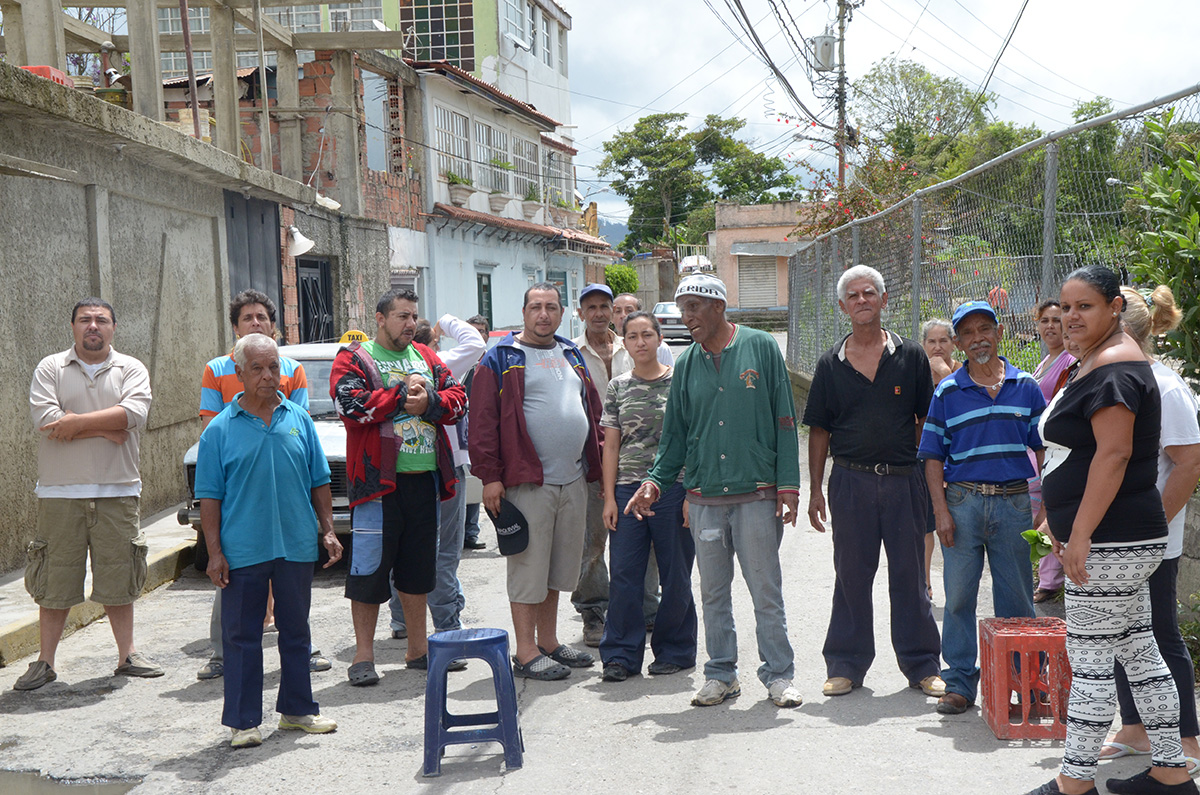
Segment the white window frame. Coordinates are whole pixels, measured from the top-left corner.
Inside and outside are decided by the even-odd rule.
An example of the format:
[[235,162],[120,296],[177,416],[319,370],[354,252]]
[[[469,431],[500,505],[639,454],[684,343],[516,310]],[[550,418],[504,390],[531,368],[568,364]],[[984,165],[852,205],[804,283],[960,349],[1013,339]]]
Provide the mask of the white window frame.
[[526,30],[526,41],[529,46],[530,54],[536,59],[539,55],[538,32],[537,24],[538,10],[534,3],[529,0],[527,3],[528,24]]
[[434,118],[438,173],[443,176],[451,172],[461,177],[473,180],[471,159],[470,119],[466,114],[434,104]]
[[537,186],[539,199],[543,196],[540,176],[540,158],[538,142],[514,134],[512,138],[513,188],[515,195],[520,199],[524,200],[529,190],[530,185]]
[[509,170],[493,164],[492,161],[511,163],[508,152],[508,131],[500,130],[485,121],[475,120],[473,125],[475,160],[480,178],[476,186],[489,192],[496,191],[506,194],[510,192],[510,175]]
[[526,28],[524,0],[503,0],[502,17],[502,28],[503,32],[524,43],[526,34]]
[[554,65],[552,46],[551,28],[553,21],[549,16],[543,13],[541,16],[541,36],[542,46],[541,59],[546,67],[553,69]]
[[568,66],[567,29],[560,25],[558,33],[558,71],[563,77],[568,77]]

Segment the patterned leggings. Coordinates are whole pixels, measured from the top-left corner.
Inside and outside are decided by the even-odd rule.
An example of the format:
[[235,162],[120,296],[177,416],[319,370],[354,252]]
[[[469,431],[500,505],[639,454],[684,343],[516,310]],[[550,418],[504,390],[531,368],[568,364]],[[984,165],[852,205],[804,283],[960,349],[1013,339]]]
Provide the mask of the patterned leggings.
[[1067,721],[1067,735],[1061,772],[1068,778],[1094,780],[1100,749],[1115,713],[1114,659],[1120,661],[1128,674],[1132,693],[1152,745],[1154,766],[1184,767],[1179,731],[1179,700],[1171,675],[1162,659],[1151,631],[1151,614],[1147,580],[1161,562],[1165,547],[1163,539],[1147,543],[1093,544],[1085,564],[1089,581],[1082,587],[1066,581],[1067,651],[1073,674]]

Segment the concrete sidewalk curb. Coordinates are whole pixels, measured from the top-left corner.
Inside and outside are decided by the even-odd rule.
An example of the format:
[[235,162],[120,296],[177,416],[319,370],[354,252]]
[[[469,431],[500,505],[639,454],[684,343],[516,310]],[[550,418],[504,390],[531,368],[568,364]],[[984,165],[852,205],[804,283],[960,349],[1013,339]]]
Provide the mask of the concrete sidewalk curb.
[[[39,620],[37,607],[30,601],[31,612],[29,616],[0,627],[0,667],[5,667],[39,650]],[[193,562],[195,549],[195,541],[188,541],[151,555],[147,561],[148,571],[142,596],[179,578],[184,568]],[[104,607],[89,600],[71,609],[63,634],[64,638],[104,616]]]

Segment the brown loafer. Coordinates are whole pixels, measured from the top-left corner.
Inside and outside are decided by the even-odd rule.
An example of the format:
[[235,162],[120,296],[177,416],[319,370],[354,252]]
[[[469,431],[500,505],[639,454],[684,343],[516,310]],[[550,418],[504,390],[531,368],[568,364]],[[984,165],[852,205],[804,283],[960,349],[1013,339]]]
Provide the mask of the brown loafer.
[[1052,600],[1058,593],[1060,589],[1044,589],[1038,588],[1035,592],[1033,596],[1034,603],[1043,603]]
[[948,692],[939,698],[936,709],[939,714],[946,714],[951,715],[963,713],[973,706],[973,702],[969,701],[964,695]]
[[920,690],[927,696],[939,698],[946,694],[945,683],[939,675],[934,674],[926,677],[919,681],[910,683],[911,688]]
[[824,696],[838,696],[847,694],[860,685],[845,677],[829,677],[825,683],[822,691]]

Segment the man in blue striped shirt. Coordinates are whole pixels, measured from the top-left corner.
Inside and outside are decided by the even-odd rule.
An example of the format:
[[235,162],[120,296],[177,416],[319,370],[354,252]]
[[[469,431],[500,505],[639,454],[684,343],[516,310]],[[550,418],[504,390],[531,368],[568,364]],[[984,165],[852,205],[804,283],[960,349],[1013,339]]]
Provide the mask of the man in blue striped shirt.
[[967,365],[938,384],[925,421],[918,456],[924,460],[938,538],[942,542],[946,599],[943,622],[942,655],[947,666],[942,676],[947,690],[937,704],[939,714],[960,714],[973,705],[978,687],[976,606],[985,550],[992,576],[994,613],[998,617],[1034,617],[1029,545],[1020,534],[1033,526],[1027,480],[1037,474],[1027,452],[1033,449],[1040,472],[1043,446],[1036,427],[1046,402],[1034,377],[1012,366],[997,353],[1004,330],[991,306],[982,300],[963,303],[955,310],[952,321],[958,347],[967,355]]

